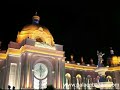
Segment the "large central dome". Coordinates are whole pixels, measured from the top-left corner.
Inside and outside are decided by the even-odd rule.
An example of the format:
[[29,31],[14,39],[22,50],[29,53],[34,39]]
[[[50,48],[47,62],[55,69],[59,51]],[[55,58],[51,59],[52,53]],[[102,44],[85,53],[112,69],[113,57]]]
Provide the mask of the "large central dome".
[[51,33],[49,31],[46,27],[39,25],[39,23],[40,17],[36,15],[34,16],[33,17],[33,24],[28,25],[24,26],[22,30],[20,31],[22,32],[18,32],[17,38],[17,42],[20,43],[25,39],[28,38],[33,39],[39,42],[44,42],[49,45],[52,46],[54,46],[54,40]]

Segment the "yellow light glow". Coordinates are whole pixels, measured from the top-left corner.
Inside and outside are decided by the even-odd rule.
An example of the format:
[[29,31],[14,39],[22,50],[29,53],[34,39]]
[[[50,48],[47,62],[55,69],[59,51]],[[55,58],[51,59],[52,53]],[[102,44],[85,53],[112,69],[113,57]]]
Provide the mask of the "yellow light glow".
[[8,55],[4,53],[0,53],[0,59],[5,60],[7,56]]
[[117,64],[119,64],[118,57],[117,56],[113,56],[112,59],[111,63],[114,65]]
[[117,67],[110,67],[109,66],[108,71],[113,71],[120,70],[120,66],[115,66]]
[[66,72],[65,77],[70,78],[71,78],[71,76],[68,72],[67,74]]
[[33,16],[34,19],[40,20],[40,17],[38,16]]
[[86,66],[79,65],[73,64],[65,63],[65,68],[77,69],[82,70],[93,70],[98,67]]
[[118,60],[120,64],[120,56],[118,56]]
[[27,73],[27,82],[26,87],[29,88],[29,73]]
[[113,78],[110,76],[105,77],[108,79],[109,79]]
[[7,55],[12,54],[10,55],[15,55],[20,56],[22,53],[27,52],[31,52],[44,54],[51,55],[58,56],[62,57],[61,56],[63,57],[64,56],[64,52],[62,51],[58,51],[44,48],[40,48],[28,45],[26,45],[22,46],[20,49],[8,48],[8,49],[6,54],[2,53],[0,55],[0,59],[6,59]]
[[21,43],[24,39],[28,38],[33,39],[35,40],[40,39],[47,44],[51,46],[54,46],[54,41],[53,37],[47,28],[40,27],[35,25],[28,25],[30,26],[25,26],[20,33],[19,31],[18,33],[16,42],[17,41],[19,43]]
[[[65,68],[72,69],[85,70],[93,70],[93,71],[98,67],[87,66],[77,65],[75,64],[65,63]],[[113,71],[120,70],[120,66],[115,66],[117,67],[108,67],[108,71]]]
[[81,75],[79,74],[77,74],[76,78],[81,78]]

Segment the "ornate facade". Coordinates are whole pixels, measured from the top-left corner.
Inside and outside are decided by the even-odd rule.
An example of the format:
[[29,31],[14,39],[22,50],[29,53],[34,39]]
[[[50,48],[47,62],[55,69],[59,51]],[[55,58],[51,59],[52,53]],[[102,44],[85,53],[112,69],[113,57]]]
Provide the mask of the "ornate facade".
[[71,56],[71,61],[65,61],[65,57],[62,45],[55,44],[54,40],[52,35],[47,28],[39,25],[39,23],[40,17],[36,15],[34,16],[33,17],[33,23],[24,27],[23,28],[20,32],[18,32],[17,38],[16,42],[12,42],[12,41],[9,43],[8,48],[6,52],[1,51],[0,56],[0,88],[5,89],[9,88],[7,87],[9,86],[13,87],[13,86],[17,89],[43,89],[47,88],[47,86],[51,85],[56,89],[76,89],[80,90],[84,89],[103,88],[110,89],[119,88],[120,80],[120,76],[119,78],[120,72],[119,59],[118,57],[114,57],[111,61],[113,66],[106,67],[102,66],[101,61],[102,63],[102,57],[100,57],[100,53],[98,51],[98,59],[99,61],[98,66],[94,64],[92,58],[90,61],[92,62],[89,64],[85,64],[82,56],[81,61],[80,63],[75,63],[74,59],[73,61],[73,56]]

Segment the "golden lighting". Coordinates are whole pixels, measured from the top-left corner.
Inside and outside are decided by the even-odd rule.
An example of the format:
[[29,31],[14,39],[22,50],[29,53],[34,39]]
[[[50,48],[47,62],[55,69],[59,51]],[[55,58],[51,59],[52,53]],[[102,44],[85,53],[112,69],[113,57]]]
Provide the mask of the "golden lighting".
[[105,77],[108,79],[109,79],[113,78],[110,76]]
[[112,59],[111,64],[115,65],[120,63],[119,62],[119,61],[117,56],[113,56]]
[[118,60],[120,64],[120,56],[118,56]]
[[81,78],[81,75],[79,74],[77,74],[76,78]]
[[29,70],[27,73],[27,77],[26,88],[29,88],[29,78],[30,80],[29,75]]
[[67,74],[66,72],[65,77],[70,78],[71,78],[71,76],[68,72]]
[[64,52],[60,51],[53,50],[44,48],[38,48],[33,46],[27,45],[22,46],[20,49],[8,48],[8,49],[6,54],[2,53],[0,53],[0,59],[5,59],[8,57],[6,56],[10,54],[11,55],[15,55],[20,56],[22,53],[27,52],[32,52],[37,53],[46,54],[58,56],[63,56],[64,54]]
[[79,65],[73,64],[65,63],[65,68],[77,69],[82,70],[93,70],[97,68],[98,67],[86,66]]
[[7,54],[1,53],[0,54],[0,59],[5,60],[7,56]]
[[54,46],[54,41],[53,37],[47,28],[39,27],[41,26],[31,25],[27,25],[29,26],[25,26],[20,33],[19,31],[18,33],[16,42],[17,41],[19,43],[21,43],[24,39],[29,38],[35,40],[39,40],[46,43],[47,44],[51,46]]
[[[75,64],[65,63],[65,68],[73,69],[84,70],[93,70],[93,71],[98,67],[89,66],[77,65]],[[120,70],[120,66],[115,66],[117,67],[108,67],[108,71],[113,71]]]
[[33,20],[34,19],[40,20],[40,17],[38,16],[33,16]]
[[108,71],[115,71],[120,70],[120,66],[115,66],[117,67],[110,67],[109,66]]

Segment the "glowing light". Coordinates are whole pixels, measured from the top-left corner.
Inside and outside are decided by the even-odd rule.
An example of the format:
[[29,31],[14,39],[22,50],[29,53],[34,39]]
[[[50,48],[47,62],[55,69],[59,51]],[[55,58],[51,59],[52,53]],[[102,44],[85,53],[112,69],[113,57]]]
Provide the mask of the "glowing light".
[[97,68],[97,67],[88,66],[90,67],[86,66],[73,64],[65,63],[65,68],[70,68],[83,70],[93,70]]
[[2,60],[6,59],[7,55],[8,54],[2,53],[0,53],[0,59],[4,59]]
[[[51,34],[47,28],[46,28],[40,27],[34,25],[31,25],[24,27],[21,32],[18,32],[17,39],[16,41],[19,43],[20,43],[27,38],[29,38],[35,40],[39,39],[43,41],[41,42],[44,42],[49,45],[52,46],[54,46],[54,40]],[[41,28],[43,29],[42,31]],[[39,27],[40,29],[39,31]]]
[[10,69],[9,80],[8,85],[12,86],[10,87],[16,86],[16,74],[17,64],[15,63],[11,63],[10,65]]
[[29,52],[33,52],[45,54],[53,55],[58,56],[62,56],[63,57],[64,56],[64,52],[62,51],[58,51],[44,48],[40,48],[28,45],[26,45],[22,46],[20,49],[8,48],[8,49],[6,54],[2,53],[0,55],[0,59],[5,59],[8,57],[6,56],[10,54],[13,55],[18,55],[19,56],[23,53],[28,51]]
[[118,60],[120,64],[120,56],[118,56]]
[[115,65],[115,64],[119,64],[118,57],[117,56],[113,56],[112,59],[111,63]]
[[27,77],[26,88],[29,88],[29,78],[30,80],[29,73],[29,68],[28,66]]
[[77,74],[76,78],[81,78],[81,75],[79,74]]

